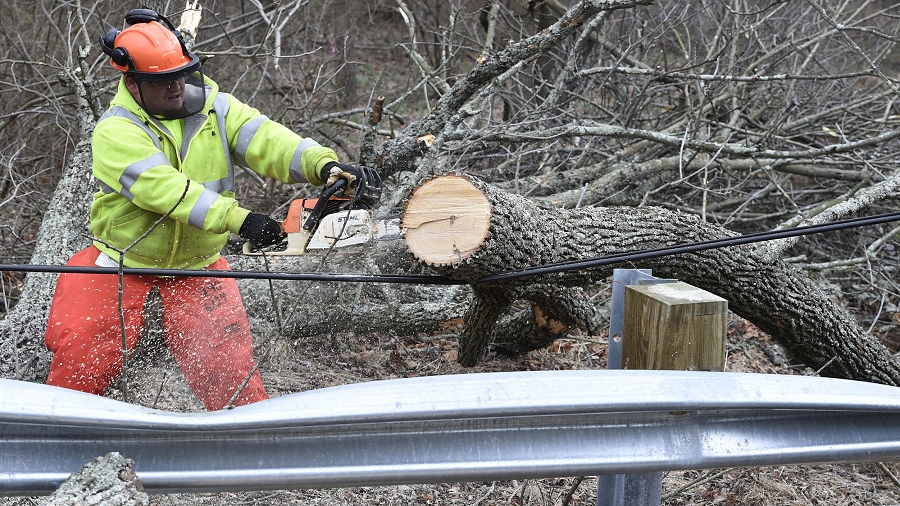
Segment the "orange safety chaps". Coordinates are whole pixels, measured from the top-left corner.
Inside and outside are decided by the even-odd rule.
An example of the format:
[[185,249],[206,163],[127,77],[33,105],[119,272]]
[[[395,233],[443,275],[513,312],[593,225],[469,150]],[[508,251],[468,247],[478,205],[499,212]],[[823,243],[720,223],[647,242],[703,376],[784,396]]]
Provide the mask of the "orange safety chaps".
[[[144,319],[144,305],[152,286],[157,286],[162,299],[164,339],[192,389],[210,411],[223,409],[255,365],[252,355],[252,334],[236,282],[233,278],[178,277],[174,278],[126,274],[123,278],[123,301],[126,342],[129,353],[134,350]],[[59,277],[51,307],[46,337],[46,345],[54,353],[47,384],[100,395],[120,374],[122,366],[122,335],[118,299],[118,276],[106,274],[85,274],[63,273]],[[269,399],[257,370],[235,401],[236,406]],[[91,246],[74,254],[67,264],[73,266],[94,266],[101,251]],[[211,270],[229,270],[229,263],[222,257],[206,269]]]

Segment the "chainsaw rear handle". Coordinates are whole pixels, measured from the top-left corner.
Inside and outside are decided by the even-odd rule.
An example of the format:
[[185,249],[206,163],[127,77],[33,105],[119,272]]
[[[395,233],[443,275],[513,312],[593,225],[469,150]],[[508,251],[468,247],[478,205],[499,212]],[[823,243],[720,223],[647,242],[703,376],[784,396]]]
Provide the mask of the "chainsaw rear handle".
[[330,198],[339,191],[345,188],[347,184],[347,179],[339,179],[334,183],[324,189],[319,197],[317,202],[311,211],[309,216],[302,226],[303,230],[310,232],[315,228],[321,217]]

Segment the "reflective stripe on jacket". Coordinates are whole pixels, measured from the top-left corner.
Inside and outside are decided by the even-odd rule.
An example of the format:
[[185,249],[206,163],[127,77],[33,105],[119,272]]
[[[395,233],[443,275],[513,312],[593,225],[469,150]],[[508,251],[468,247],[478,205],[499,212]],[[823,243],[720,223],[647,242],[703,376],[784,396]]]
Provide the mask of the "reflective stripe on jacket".
[[148,116],[132,97],[122,79],[108,111],[98,120],[92,135],[93,173],[100,185],[91,207],[90,219],[96,247],[114,259],[120,258],[117,250],[127,249],[124,262],[129,267],[180,268],[202,268],[217,260],[230,232],[237,233],[250,211],[239,206],[234,197],[234,164],[239,164],[263,176],[275,178],[286,183],[308,182],[322,185],[320,173],[326,162],[338,160],[333,150],[301,137],[226,93],[219,93],[217,84],[207,78],[207,101],[203,112],[178,120],[161,121]]

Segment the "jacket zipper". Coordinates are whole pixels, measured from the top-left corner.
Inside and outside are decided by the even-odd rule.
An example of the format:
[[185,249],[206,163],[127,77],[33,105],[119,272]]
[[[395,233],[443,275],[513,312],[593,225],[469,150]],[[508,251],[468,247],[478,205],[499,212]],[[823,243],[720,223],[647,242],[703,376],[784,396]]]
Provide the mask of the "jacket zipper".
[[[172,266],[177,254],[178,239],[180,236],[183,224],[178,220],[170,219],[174,224],[174,232],[172,238],[172,242],[169,249],[170,251],[166,261],[166,266]],[[159,129],[160,135],[165,136],[172,144],[175,149],[174,151],[179,162],[179,167],[176,169],[181,173],[183,173],[183,160],[180,155],[180,151],[178,148],[178,144],[173,137],[166,130]]]

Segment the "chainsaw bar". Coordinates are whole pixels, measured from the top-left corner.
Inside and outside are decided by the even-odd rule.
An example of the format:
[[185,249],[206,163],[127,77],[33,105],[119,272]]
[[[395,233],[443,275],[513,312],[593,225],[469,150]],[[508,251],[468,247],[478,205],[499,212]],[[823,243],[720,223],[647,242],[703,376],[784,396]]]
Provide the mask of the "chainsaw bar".
[[303,230],[302,225],[316,206],[318,199],[299,199],[292,202],[282,227],[287,235],[287,241],[279,247],[262,251],[255,248],[249,243],[244,244],[243,253],[250,256],[268,255],[295,256],[304,254],[309,250],[340,248],[376,241],[389,240],[400,238],[399,216],[373,217],[370,209],[356,209],[342,210],[341,206],[346,204],[349,199],[339,198],[331,198],[327,203],[322,217],[312,231]]

